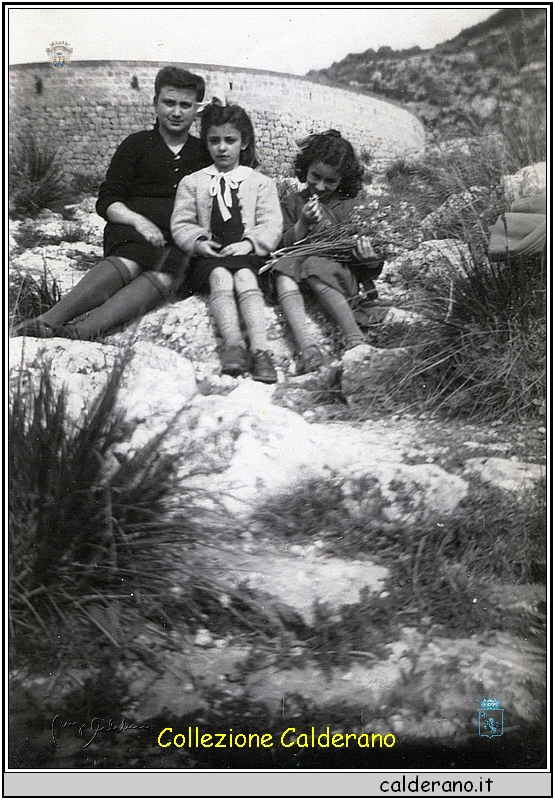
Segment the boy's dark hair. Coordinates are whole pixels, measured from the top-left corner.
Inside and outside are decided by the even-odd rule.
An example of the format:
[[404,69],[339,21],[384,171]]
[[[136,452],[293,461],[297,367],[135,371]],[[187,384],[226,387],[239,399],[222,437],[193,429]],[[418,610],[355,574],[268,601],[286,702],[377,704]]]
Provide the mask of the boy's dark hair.
[[338,131],[332,129],[323,133],[313,134],[299,143],[301,150],[296,157],[294,165],[296,177],[305,184],[310,165],[316,162],[321,162],[338,170],[341,175],[341,181],[336,192],[345,197],[356,197],[362,186],[363,168],[359,162],[352,146]]
[[201,140],[206,147],[207,141],[207,134],[210,127],[224,125],[228,123],[236,128],[241,135],[242,143],[248,145],[240,154],[240,164],[254,168],[258,166],[259,162],[256,157],[255,138],[252,122],[243,108],[237,105],[222,106],[217,103],[213,102],[203,111],[201,119]]
[[200,76],[178,67],[169,66],[161,69],[157,74],[155,80],[155,100],[158,96],[163,87],[169,86],[181,89],[189,89],[195,91],[197,103],[204,99],[205,83],[204,79]]

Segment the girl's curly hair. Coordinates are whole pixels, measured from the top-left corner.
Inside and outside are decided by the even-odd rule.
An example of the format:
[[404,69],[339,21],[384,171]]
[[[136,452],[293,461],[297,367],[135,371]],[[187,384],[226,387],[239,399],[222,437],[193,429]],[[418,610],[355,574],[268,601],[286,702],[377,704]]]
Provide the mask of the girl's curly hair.
[[306,182],[307,174],[311,164],[321,162],[338,170],[341,175],[341,180],[337,192],[345,197],[355,197],[359,192],[362,186],[363,168],[360,164],[350,143],[342,137],[339,131],[332,129],[326,132],[311,135],[299,143],[301,150],[296,157],[294,167],[296,176],[302,183]]
[[248,145],[240,154],[240,164],[254,168],[258,166],[259,162],[256,157],[255,140],[253,125],[248,115],[243,108],[237,105],[229,105],[223,106],[213,101],[202,113],[201,122],[201,140],[206,148],[207,142],[207,135],[210,127],[224,125],[228,123],[237,129],[241,135],[242,143]]

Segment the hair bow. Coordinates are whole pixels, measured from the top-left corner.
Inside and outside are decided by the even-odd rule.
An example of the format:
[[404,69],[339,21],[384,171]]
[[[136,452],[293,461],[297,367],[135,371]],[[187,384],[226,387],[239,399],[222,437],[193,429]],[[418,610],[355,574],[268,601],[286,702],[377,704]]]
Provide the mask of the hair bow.
[[206,109],[210,105],[218,105],[222,107],[227,107],[227,101],[226,96],[224,91],[217,87],[215,87],[212,92],[212,96],[210,100],[206,100],[198,104],[198,113],[200,113]]

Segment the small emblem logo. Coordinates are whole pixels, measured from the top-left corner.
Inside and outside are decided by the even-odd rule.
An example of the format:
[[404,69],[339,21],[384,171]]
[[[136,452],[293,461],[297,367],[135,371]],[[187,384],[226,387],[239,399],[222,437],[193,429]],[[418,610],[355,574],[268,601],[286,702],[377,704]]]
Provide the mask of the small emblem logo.
[[50,62],[50,66],[54,69],[62,71],[68,67],[71,61],[71,58],[73,51],[67,42],[54,42],[46,49]]
[[495,736],[501,736],[504,731],[504,709],[500,707],[501,701],[492,697],[491,693],[489,698],[481,701],[477,701],[480,705],[478,712],[478,732],[480,736],[484,736],[491,739]]

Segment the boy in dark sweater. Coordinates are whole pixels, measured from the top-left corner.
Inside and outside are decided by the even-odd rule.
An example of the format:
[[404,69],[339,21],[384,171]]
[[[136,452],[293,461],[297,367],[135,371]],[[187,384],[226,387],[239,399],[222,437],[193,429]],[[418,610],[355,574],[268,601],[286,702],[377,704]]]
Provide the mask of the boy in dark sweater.
[[[104,232],[104,258],[87,273],[77,285],[54,306],[38,318],[20,323],[15,334],[45,338],[57,337],[90,340],[111,329],[146,313],[177,290],[183,279],[188,259],[174,244],[171,237],[170,222],[177,186],[183,177],[208,165],[211,160],[198,139],[188,132],[201,106],[205,87],[203,78],[177,67],[165,67],[156,75],[154,103],[157,119],[154,129],[133,134],[126,138],[114,155],[99,193],[96,210],[107,222]],[[84,319],[72,321],[89,311]]]

